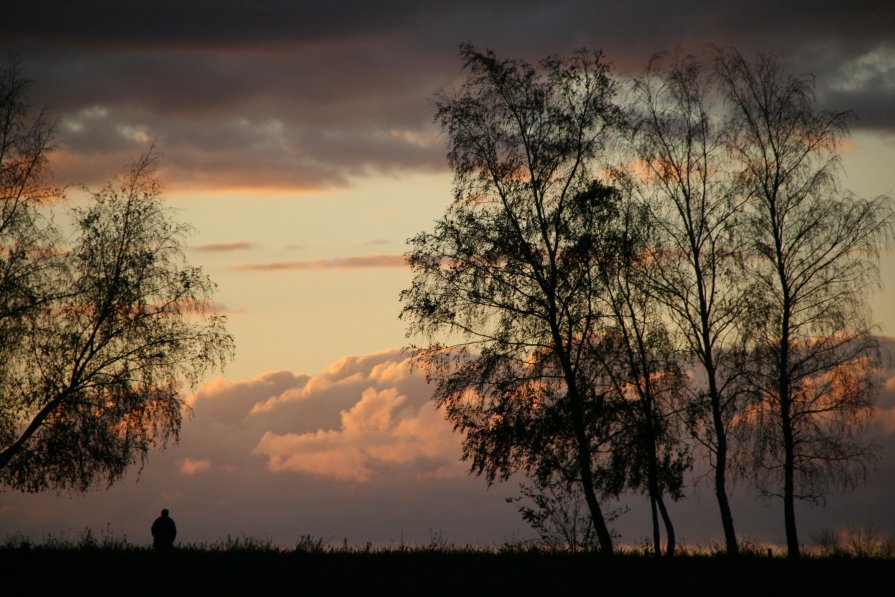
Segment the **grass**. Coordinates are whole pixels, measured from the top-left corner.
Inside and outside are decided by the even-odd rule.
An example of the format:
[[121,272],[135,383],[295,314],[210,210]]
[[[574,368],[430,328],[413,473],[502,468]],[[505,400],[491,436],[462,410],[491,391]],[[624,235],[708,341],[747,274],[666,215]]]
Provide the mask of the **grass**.
[[892,594],[895,558],[842,551],[825,555],[818,550],[795,562],[779,557],[768,557],[766,549],[755,547],[734,560],[710,549],[691,549],[675,559],[655,559],[639,549],[628,549],[610,558],[587,552],[570,553],[542,550],[530,544],[509,544],[488,549],[453,546],[435,534],[429,544],[379,548],[371,546],[330,545],[322,539],[304,535],[291,546],[279,547],[266,540],[230,537],[215,543],[178,546],[172,553],[158,553],[103,533],[98,537],[87,530],[79,538],[67,541],[49,540],[39,544],[17,535],[0,544],[0,574],[5,578],[23,578],[44,593],[59,589],[71,593],[147,595],[152,594],[352,595],[694,595],[882,595]]

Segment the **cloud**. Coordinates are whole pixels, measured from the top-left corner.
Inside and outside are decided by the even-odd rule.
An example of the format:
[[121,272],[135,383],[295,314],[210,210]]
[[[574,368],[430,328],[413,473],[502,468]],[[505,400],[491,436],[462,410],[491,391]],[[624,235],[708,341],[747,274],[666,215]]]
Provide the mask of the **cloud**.
[[842,60],[833,71],[819,81],[819,93],[824,103],[835,108],[853,110],[858,118],[856,124],[862,128],[879,129],[895,132],[895,119],[892,114],[891,106],[895,104],[895,45],[889,42],[868,49],[861,53]]
[[639,73],[652,53],[678,49],[700,53],[706,44],[735,45],[748,54],[758,51],[783,52],[795,72],[815,72],[821,101],[831,108],[856,108],[862,127],[893,131],[891,72],[893,7],[888,3],[860,0],[848,4],[825,0],[807,6],[761,0],[747,5],[690,0],[664,5],[638,0],[615,7],[589,1],[451,2],[394,0],[347,9],[342,3],[283,3],[272,0],[221,5],[191,1],[120,6],[98,0],[77,4],[12,0],[0,22],[0,49],[18,54],[29,78],[33,79],[31,103],[47,107],[60,122],[56,174],[60,182],[101,183],[156,137],[166,154],[164,176],[169,188],[232,188],[315,189],[352,184],[353,179],[371,174],[445,169],[443,138],[432,121],[434,91],[454,85],[462,74],[455,48],[464,39],[495,50],[500,55],[536,60],[582,46],[602,47],[617,73]]
[[221,379],[203,385],[190,400],[196,420],[202,419],[209,429],[249,432],[242,441],[245,451],[264,459],[267,469],[273,473],[298,473],[356,482],[368,482],[377,477],[396,475],[417,478],[463,476],[467,468],[460,463],[460,438],[430,400],[431,391],[422,374],[411,372],[409,359],[398,350],[390,350],[367,355],[346,357],[316,375],[309,376],[284,372],[270,372],[239,383]]
[[219,378],[205,383],[192,395],[187,400],[187,404],[195,411],[194,416],[203,418],[210,422],[237,425],[241,424],[257,403],[266,401],[272,396],[280,396],[305,386],[311,378],[307,375],[283,371],[264,372],[247,380],[235,381]]
[[445,422],[442,414],[429,404],[412,407],[407,404],[407,397],[399,394],[393,387],[382,391],[370,387],[362,393],[361,400],[349,409],[341,412],[341,423],[338,429],[301,434],[284,434],[266,433],[255,449],[255,453],[267,456],[269,469],[274,472],[289,472],[308,473],[350,481],[365,482],[383,471],[398,467],[413,467],[418,475],[464,475],[465,467],[459,466],[459,451],[456,437]]
[[880,372],[880,385],[875,419],[879,426],[880,431],[884,434],[895,437],[895,337],[879,337],[882,359],[882,366]]
[[[461,439],[433,406],[431,391],[422,374],[411,370],[406,356],[399,349],[345,357],[313,374],[273,370],[242,380],[216,379],[202,385],[190,399],[191,415],[185,419],[179,444],[152,454],[142,471],[131,470],[125,479],[108,490],[79,495],[5,493],[0,512],[0,527],[35,537],[57,536],[81,528],[111,528],[136,543],[149,542],[148,527],[160,508],[171,508],[185,542],[216,541],[227,535],[265,537],[285,546],[306,534],[358,544],[396,545],[397,540],[426,542],[435,528],[452,542],[487,545],[533,536],[506,497],[516,495],[516,479],[487,489],[484,480],[464,473],[467,465],[458,461]],[[879,441],[882,453],[879,470],[866,486],[844,495],[831,495],[826,509],[799,508],[800,531],[809,538],[824,529],[873,523],[883,530],[895,533],[895,518],[891,506],[895,434],[884,434]],[[719,539],[720,529],[711,490],[687,486],[687,498],[672,505],[679,540],[702,545]],[[778,502],[762,501],[743,483],[737,485],[732,501],[739,532],[753,541],[784,541]],[[643,496],[630,494],[619,504],[632,509],[613,523],[624,544],[634,544],[649,533],[649,510]],[[893,405],[895,397],[887,393],[880,405]],[[895,375],[890,362],[885,371],[886,381]],[[885,347],[895,346],[891,339],[882,339]],[[894,390],[888,381],[884,393]]]
[[245,241],[236,241],[232,242],[208,244],[204,245],[200,245],[192,247],[193,251],[206,252],[225,252],[249,250],[257,247],[259,245]]
[[391,241],[383,239],[375,239],[358,246],[362,247],[383,246],[390,245]]
[[385,254],[377,255],[355,256],[340,258],[307,260],[287,261],[264,263],[250,263],[235,265],[233,269],[245,271],[271,271],[314,270],[356,269],[404,267],[406,263],[403,255]]
[[181,475],[188,476],[193,476],[199,474],[208,472],[211,468],[211,463],[209,460],[186,458],[184,458],[181,462],[179,471]]

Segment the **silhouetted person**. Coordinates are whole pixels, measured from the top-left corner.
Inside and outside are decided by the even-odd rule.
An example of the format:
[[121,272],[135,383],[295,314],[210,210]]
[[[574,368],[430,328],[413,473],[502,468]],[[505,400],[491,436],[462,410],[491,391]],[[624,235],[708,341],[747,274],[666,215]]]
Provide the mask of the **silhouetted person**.
[[177,533],[175,522],[170,518],[168,509],[163,509],[160,516],[153,523],[151,527],[151,531],[153,538],[153,545],[156,550],[163,551],[167,551],[171,550]]

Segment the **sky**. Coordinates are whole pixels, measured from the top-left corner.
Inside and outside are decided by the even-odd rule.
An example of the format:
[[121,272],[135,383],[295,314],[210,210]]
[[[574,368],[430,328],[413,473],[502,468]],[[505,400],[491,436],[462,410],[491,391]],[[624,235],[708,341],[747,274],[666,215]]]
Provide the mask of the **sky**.
[[[0,539],[12,533],[77,538],[86,526],[139,544],[150,542],[148,527],[161,508],[170,508],[184,542],[213,542],[225,537],[253,536],[285,545],[309,534],[336,543],[426,543],[435,536],[459,544],[493,545],[534,536],[506,498],[518,494],[514,481],[489,488],[459,460],[459,438],[430,403],[431,387],[408,367],[398,294],[411,280],[403,261],[406,239],[430,227],[452,198],[444,137],[434,122],[434,93],[457,85],[464,77],[457,49],[461,42],[532,62],[584,46],[602,49],[618,78],[638,74],[656,52],[701,52],[709,45],[733,45],[745,54],[774,53],[795,73],[813,73],[820,106],[855,111],[851,140],[843,154],[843,184],[862,197],[895,191],[895,5],[874,0],[836,1],[574,1],[284,1],[79,1],[5,0],[0,21],[0,56],[15,58],[31,82],[29,102],[57,119],[57,148],[51,160],[56,185],[98,187],[155,141],[161,154],[159,175],[178,218],[196,227],[186,256],[218,282],[217,300],[238,346],[235,359],[185,398],[192,408],[179,444],[151,454],[147,463],[114,486],[79,494],[0,494]],[[866,525],[895,534],[895,372],[890,361],[872,429],[883,455],[865,487],[830,498],[825,508],[798,508],[803,540],[829,528]],[[670,506],[680,540],[695,546],[720,541],[721,530],[710,486],[697,480],[686,488],[687,500]],[[733,507],[739,534],[755,542],[784,542],[780,504],[761,500],[742,481],[735,485]],[[890,250],[880,260],[883,285],[870,299],[884,348],[895,346],[895,257]],[[612,522],[623,543],[637,544],[651,532],[642,497],[633,495],[615,506],[630,509]]]

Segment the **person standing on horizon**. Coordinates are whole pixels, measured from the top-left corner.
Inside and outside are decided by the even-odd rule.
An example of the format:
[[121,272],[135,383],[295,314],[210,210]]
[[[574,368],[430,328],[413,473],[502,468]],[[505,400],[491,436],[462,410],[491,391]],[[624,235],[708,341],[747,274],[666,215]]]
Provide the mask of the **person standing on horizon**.
[[168,551],[172,549],[177,532],[175,522],[170,518],[168,509],[162,509],[161,514],[153,523],[151,527],[151,533],[153,537],[153,547],[159,551]]

